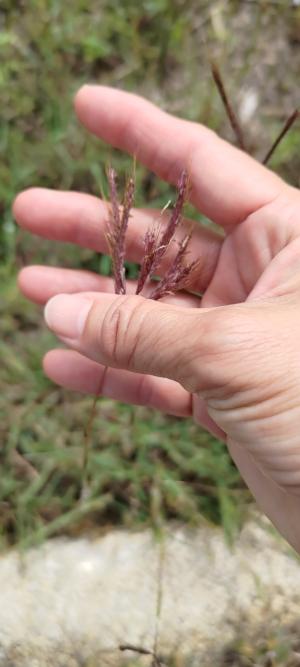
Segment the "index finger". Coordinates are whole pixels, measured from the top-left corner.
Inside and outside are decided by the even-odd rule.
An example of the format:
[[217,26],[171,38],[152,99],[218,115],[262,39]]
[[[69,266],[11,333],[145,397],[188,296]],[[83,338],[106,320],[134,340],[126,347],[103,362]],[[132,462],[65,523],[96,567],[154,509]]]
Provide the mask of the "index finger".
[[211,130],[199,124],[179,119],[161,110],[148,101],[136,95],[104,86],[86,85],[78,91],[75,100],[75,106],[78,117],[89,130],[108,143],[133,155],[162,178],[175,185],[183,169],[187,169],[191,180],[191,200],[208,218],[228,229],[276,198],[285,186],[284,182],[275,174],[257,162],[247,154],[221,139]]

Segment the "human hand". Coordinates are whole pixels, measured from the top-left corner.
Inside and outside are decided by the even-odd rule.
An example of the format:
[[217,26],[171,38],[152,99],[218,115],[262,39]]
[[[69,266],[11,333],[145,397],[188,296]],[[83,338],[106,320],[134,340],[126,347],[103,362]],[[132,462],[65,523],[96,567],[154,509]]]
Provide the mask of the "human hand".
[[[49,326],[72,350],[52,350],[44,360],[45,372],[57,383],[72,389],[103,394],[125,401],[150,405],[180,416],[192,415],[197,422],[226,441],[232,456],[261,507],[289,542],[300,552],[300,438],[298,426],[300,415],[300,356],[297,348],[300,326],[300,194],[274,174],[202,126],[173,118],[142,99],[124,92],[96,86],[86,86],[78,92],[75,105],[78,116],[87,128],[114,146],[133,154],[160,177],[175,184],[183,169],[188,169],[191,183],[191,200],[204,214],[223,228],[225,236],[199,227],[194,232],[190,259],[201,257],[193,289],[205,293],[201,302],[191,294],[173,297],[158,303],[133,295],[113,295],[112,280],[87,272],[45,267],[28,267],[20,273],[20,287],[26,296],[39,303],[47,302],[46,317]],[[77,193],[62,193],[35,188],[18,195],[13,211],[19,224],[33,233],[53,239],[71,242],[106,252],[105,230],[106,206],[95,197]],[[134,261],[142,259],[144,231],[152,221],[153,212],[135,210],[130,222],[127,244],[127,258]],[[165,259],[165,269],[170,261],[170,253]]]

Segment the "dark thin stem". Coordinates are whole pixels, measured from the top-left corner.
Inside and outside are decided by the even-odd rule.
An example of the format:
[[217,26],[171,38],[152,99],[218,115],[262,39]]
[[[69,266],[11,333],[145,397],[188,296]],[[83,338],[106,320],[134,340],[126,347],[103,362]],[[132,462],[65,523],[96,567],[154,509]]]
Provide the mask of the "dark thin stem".
[[283,127],[279,134],[273,143],[271,147],[267,153],[263,161],[263,164],[266,165],[269,161],[271,157],[280,143],[296,120],[299,116],[299,109],[295,109],[285,122]]
[[158,568],[158,585],[157,590],[156,613],[156,618],[155,631],[153,653],[154,660],[153,663],[153,667],[161,667],[160,662],[157,656],[158,645],[159,641],[159,628],[161,616],[161,612],[163,596],[163,579],[165,560],[165,543],[162,536],[161,538],[159,555]]
[[211,69],[213,78],[223,103],[229,120],[232,128],[236,137],[238,145],[242,150],[246,151],[245,143],[243,137],[243,133],[236,115],[234,111],[225,88],[219,69],[215,62],[211,62]]
[[120,645],[119,646],[119,650],[123,652],[128,651],[130,651],[138,653],[144,655],[153,655],[152,651],[139,646],[137,646],[130,644],[122,644]]
[[81,492],[80,496],[83,501],[87,495],[88,469],[87,471],[89,458],[90,444],[93,424],[95,419],[98,396],[97,394],[93,400],[93,401],[88,419],[85,429],[84,435],[83,452],[82,467],[81,488]]
[[108,368],[105,367],[99,383],[98,390],[93,400],[88,418],[85,429],[84,438],[82,468],[81,491],[81,499],[85,500],[86,495],[88,495],[88,464],[90,451],[92,431],[97,411],[97,403],[99,398],[101,394],[101,390],[103,386],[107,372]]

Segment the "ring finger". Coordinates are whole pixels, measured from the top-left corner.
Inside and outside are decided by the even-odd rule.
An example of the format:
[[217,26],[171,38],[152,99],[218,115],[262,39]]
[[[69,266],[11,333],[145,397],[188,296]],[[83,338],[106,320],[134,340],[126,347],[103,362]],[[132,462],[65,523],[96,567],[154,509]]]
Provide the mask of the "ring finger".
[[[92,272],[80,270],[76,270],[43,266],[30,266],[23,269],[19,275],[19,286],[23,294],[32,301],[39,304],[45,304],[49,299],[57,294],[64,293],[91,292],[114,292],[114,282],[112,278],[102,276]],[[199,298],[187,293],[182,294],[170,295],[161,300],[166,302],[189,307],[199,307]],[[127,280],[127,287],[128,293],[134,294],[136,290],[136,282]],[[144,291],[146,297],[147,295],[147,287]]]

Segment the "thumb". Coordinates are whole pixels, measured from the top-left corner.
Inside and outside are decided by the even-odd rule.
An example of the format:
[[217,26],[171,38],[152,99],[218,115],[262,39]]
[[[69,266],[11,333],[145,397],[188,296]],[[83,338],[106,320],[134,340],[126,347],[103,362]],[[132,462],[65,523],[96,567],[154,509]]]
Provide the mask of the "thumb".
[[103,293],[99,294],[84,293],[73,295],[59,295],[52,298],[45,307],[45,318],[49,328],[70,346],[92,359],[107,366],[165,377],[179,381],[188,391],[196,391],[197,378],[195,378],[195,357],[199,357],[205,341],[205,323],[210,313],[210,309],[197,309],[185,308],[149,300],[139,296],[124,296]]

